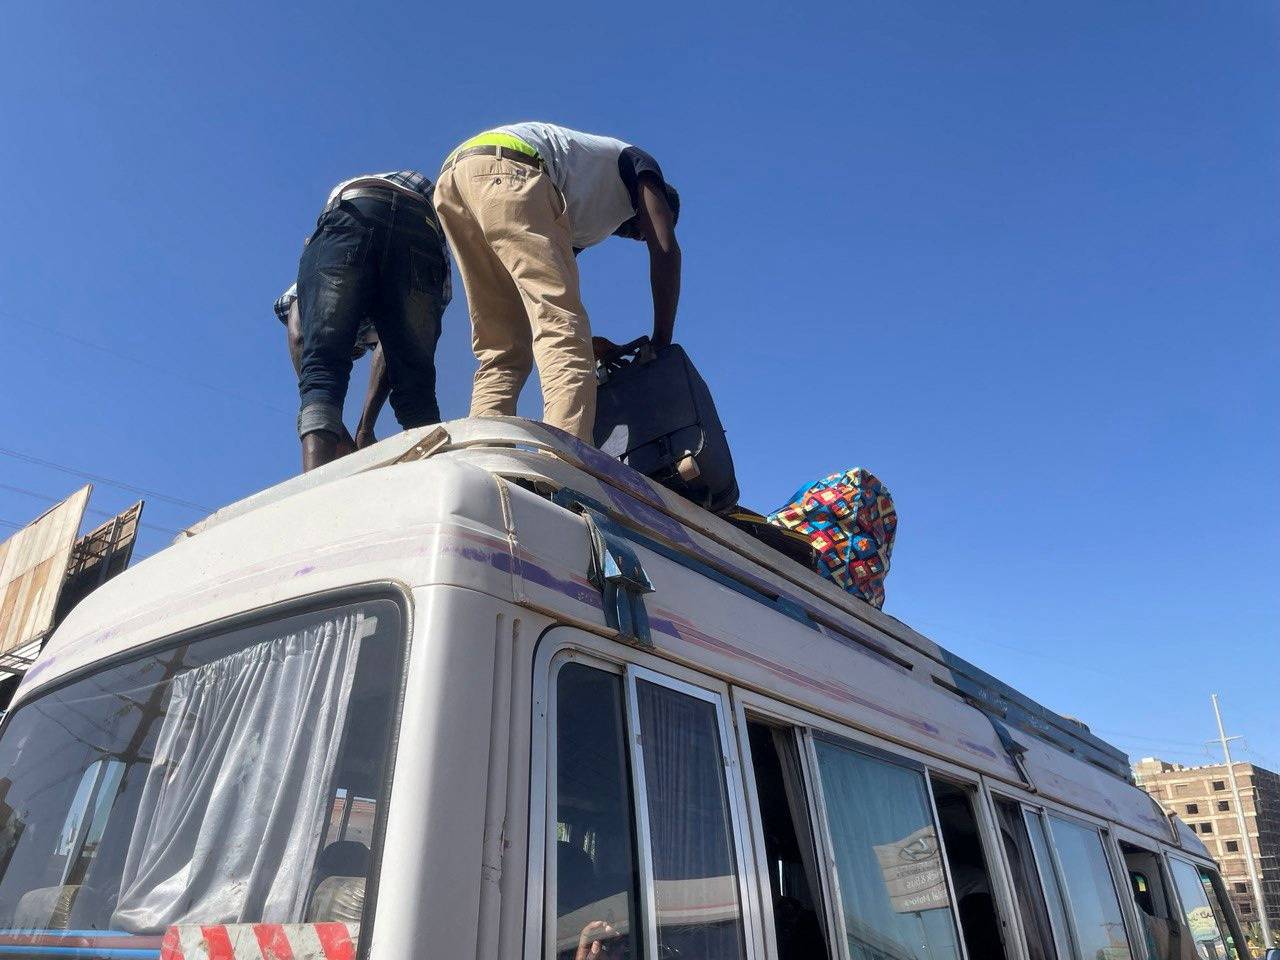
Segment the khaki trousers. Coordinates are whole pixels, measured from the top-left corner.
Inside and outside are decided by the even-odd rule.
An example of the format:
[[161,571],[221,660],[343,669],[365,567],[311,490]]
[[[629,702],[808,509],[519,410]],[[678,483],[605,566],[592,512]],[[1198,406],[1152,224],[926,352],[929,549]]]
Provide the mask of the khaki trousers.
[[472,326],[474,352],[480,364],[474,379],[470,416],[516,415],[516,400],[536,360],[543,390],[544,421],[591,443],[596,403],[595,365],[588,317],[581,302],[578,273],[562,197],[543,169],[513,161],[480,155],[463,158],[441,174],[434,190],[435,209],[455,253],[466,294]]

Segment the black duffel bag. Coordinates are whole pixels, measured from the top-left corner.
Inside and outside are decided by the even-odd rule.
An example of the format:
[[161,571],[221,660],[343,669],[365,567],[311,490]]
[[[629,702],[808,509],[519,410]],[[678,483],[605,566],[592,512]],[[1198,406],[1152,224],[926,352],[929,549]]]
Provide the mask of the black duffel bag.
[[720,514],[737,504],[739,492],[730,450],[708,387],[681,347],[677,343],[655,351],[646,336],[618,348],[600,360],[597,370],[599,384],[594,435],[595,444],[603,451],[699,505]]

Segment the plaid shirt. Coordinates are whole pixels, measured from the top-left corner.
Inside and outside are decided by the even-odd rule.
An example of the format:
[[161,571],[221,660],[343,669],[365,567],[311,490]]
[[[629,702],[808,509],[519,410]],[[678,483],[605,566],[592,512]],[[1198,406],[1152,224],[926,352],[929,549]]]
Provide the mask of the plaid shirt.
[[[361,175],[341,182],[332,190],[326,202],[326,210],[336,204],[342,193],[352,185],[364,181],[385,181],[392,186],[418,194],[432,210],[433,182],[417,171],[405,170]],[[452,295],[451,270],[448,246],[441,228],[433,215],[429,223],[439,236],[445,271],[442,294],[444,303],[449,304]],[[287,324],[290,307],[297,299],[296,281],[288,287],[274,302],[274,312],[281,323]],[[371,349],[378,344],[377,335],[371,319],[366,318],[360,325],[357,335],[357,350]],[[375,187],[376,183],[360,184]]]
[[[417,171],[405,170],[363,175],[354,177],[340,183],[332,190],[326,203],[326,207],[334,205],[342,192],[352,185],[360,181],[375,180],[385,181],[393,186],[418,194],[431,207],[433,192],[433,182]],[[371,183],[367,186],[377,187],[377,183]]]
[[297,286],[295,281],[277,298],[274,304],[274,310],[275,314],[281,323],[287,325],[289,311],[292,305],[297,299]]

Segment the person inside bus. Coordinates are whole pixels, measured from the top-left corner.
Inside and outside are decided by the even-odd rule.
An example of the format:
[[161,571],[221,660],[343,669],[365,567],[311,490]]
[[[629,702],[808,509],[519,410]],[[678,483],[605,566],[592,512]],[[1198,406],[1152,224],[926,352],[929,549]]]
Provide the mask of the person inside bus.
[[1146,875],[1140,871],[1131,869],[1129,873],[1134,900],[1143,926],[1149,954],[1155,960],[1198,960],[1190,934],[1184,935],[1176,921],[1159,915],[1150,881]]
[[619,937],[618,932],[608,922],[601,920],[594,920],[585,925],[581,932],[575,954],[574,960],[604,960],[608,955],[609,945]]

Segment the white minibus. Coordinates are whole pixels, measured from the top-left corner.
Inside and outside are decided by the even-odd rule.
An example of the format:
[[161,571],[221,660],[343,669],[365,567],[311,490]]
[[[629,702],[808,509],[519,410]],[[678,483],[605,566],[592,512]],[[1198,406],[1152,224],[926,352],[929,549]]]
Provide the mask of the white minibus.
[[26,674],[0,732],[0,957],[320,960],[1245,960],[1247,947],[1206,847],[1133,784],[1124,754],[743,532],[566,435],[527,420],[492,418],[411,430],[219,511],[81,602]]

